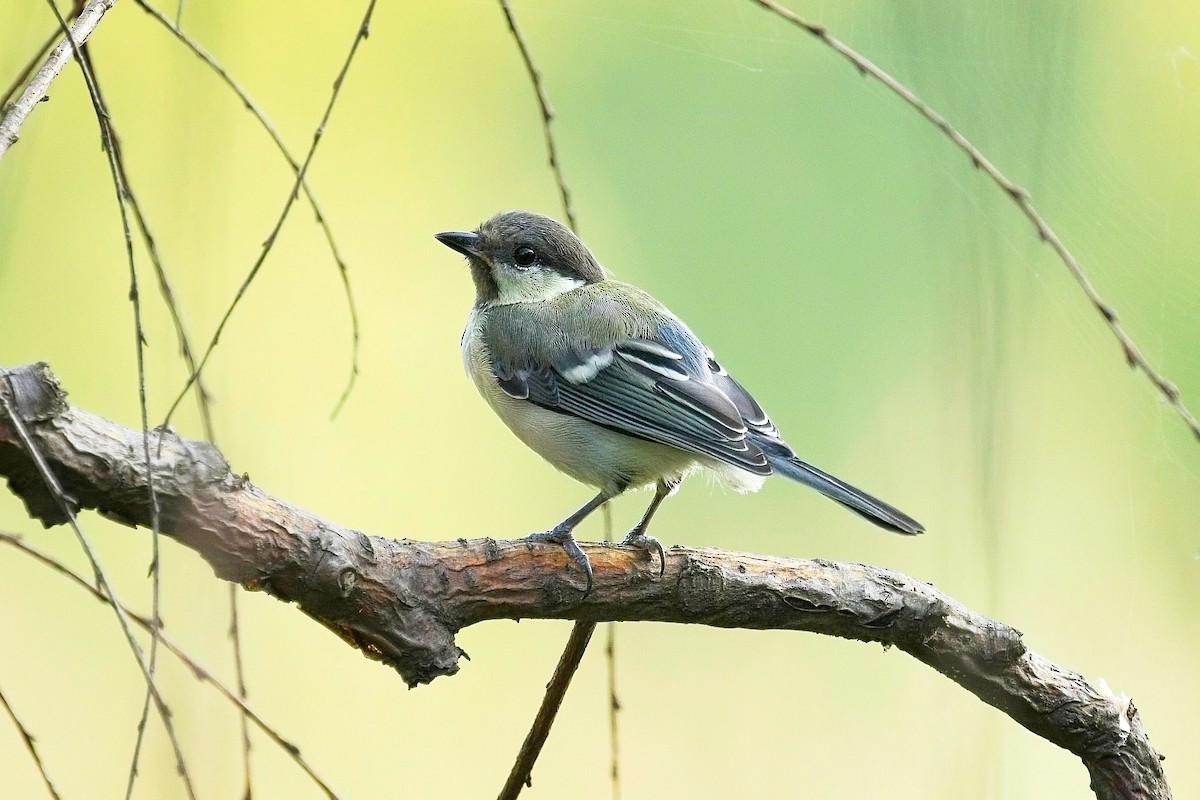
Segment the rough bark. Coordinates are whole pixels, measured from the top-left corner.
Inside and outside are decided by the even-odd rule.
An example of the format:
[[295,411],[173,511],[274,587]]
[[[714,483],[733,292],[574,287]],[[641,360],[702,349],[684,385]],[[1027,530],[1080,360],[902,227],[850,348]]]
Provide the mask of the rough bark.
[[[891,570],[859,564],[780,558],[709,549],[669,548],[663,577],[642,552],[611,545],[584,544],[596,572],[593,592],[582,600],[582,577],[558,547],[487,538],[432,542],[371,536],[333,524],[269,494],[233,472],[214,446],[155,430],[151,444],[163,533],[198,552],[221,578],[292,603],[368,656],[394,668],[411,687],[457,671],[462,652],[454,642],[458,629],[489,619],[651,620],[732,628],[802,630],[894,646],[922,661],[1037,734],[1082,758],[1098,798],[1170,798],[1158,755],[1149,742],[1136,707],[1027,648],[1018,630],[972,611],[930,585]],[[130,525],[147,525],[150,517],[140,433],[70,405],[46,364],[35,364],[6,372],[0,386],[20,424],[0,408],[0,472],[33,516],[49,527],[66,521],[21,440],[19,427],[25,427],[76,509],[92,509]]]

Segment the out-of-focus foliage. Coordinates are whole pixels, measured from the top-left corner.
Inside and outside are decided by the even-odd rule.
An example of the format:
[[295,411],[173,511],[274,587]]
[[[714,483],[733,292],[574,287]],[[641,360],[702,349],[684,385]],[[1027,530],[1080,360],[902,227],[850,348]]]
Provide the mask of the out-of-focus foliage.
[[[1200,771],[1191,755],[1199,738],[1200,448],[1140,375],[1131,374],[1101,320],[1015,207],[933,128],[818,43],[745,2],[637,3],[525,1],[515,4],[555,105],[560,152],[586,240],[616,275],[646,287],[688,321],[762,401],[804,456],[911,511],[930,531],[917,540],[886,536],[812,493],[782,482],[748,498],[688,484],[657,519],[663,541],[867,562],[902,569],[1023,630],[1031,647],[1134,698],[1180,798],[1200,793]],[[497,5],[475,2],[382,3],[310,174],[349,260],[363,325],[361,380],[338,420],[328,421],[348,370],[349,325],[337,275],[307,208],[298,205],[210,363],[219,441],[234,466],[262,486],[350,526],[401,537],[516,536],[552,523],[589,494],[529,454],[489,413],[462,374],[457,341],[471,295],[466,270],[431,234],[519,206],[559,214],[532,92]],[[915,89],[1030,191],[1152,358],[1200,407],[1200,225],[1200,7],[1195,3],[816,3],[797,6]],[[1082,766],[904,654],[814,636],[633,624],[621,627],[622,770],[626,797],[1087,798]],[[243,602],[251,700],[346,797],[487,797],[500,787],[568,631],[566,622],[488,623],[460,635],[472,658],[459,675],[414,692],[292,609],[251,594]],[[138,420],[132,324],[119,222],[92,112],[72,64],[0,166],[0,365],[49,360],[79,405],[135,426]],[[290,173],[251,117],[203,66],[127,0],[102,23],[92,48],[131,170],[197,341],[206,341],[283,205]],[[17,553],[0,549],[0,684],[32,729],[65,797],[113,797],[122,793],[144,688],[109,611]],[[187,0],[181,19],[263,103],[294,149],[303,152],[362,11],[355,2],[233,3]],[[603,658],[590,652],[537,769],[530,798],[608,797]],[[235,797],[241,784],[235,711],[164,655],[161,674],[201,797]],[[194,554],[164,543],[166,628],[219,674],[230,677],[225,590]],[[144,255],[138,252],[148,318],[150,419],[159,421],[186,376]],[[128,603],[149,609],[149,538],[90,515],[83,520]],[[42,1],[20,0],[0,11],[0,82],[5,84],[54,25]],[[253,754],[257,798],[319,796],[286,757],[259,736]],[[0,768],[7,797],[40,797],[40,785],[15,732],[0,719]],[[0,493],[0,522],[77,566],[84,563],[70,534],[38,529],[11,496]],[[153,720],[137,797],[180,794],[161,724]],[[620,530],[637,518],[643,497],[617,502]],[[185,434],[200,435],[191,400],[176,422]]]

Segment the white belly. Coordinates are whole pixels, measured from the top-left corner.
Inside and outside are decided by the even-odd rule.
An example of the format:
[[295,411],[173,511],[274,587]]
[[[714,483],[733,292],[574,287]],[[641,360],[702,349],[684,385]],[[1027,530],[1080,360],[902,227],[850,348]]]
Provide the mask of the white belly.
[[707,465],[708,459],[676,448],[625,435],[574,416],[545,409],[528,401],[515,399],[504,393],[492,373],[489,356],[479,331],[478,311],[473,311],[463,336],[462,347],[465,366],[479,392],[499,417],[519,439],[558,469],[583,483],[612,490],[641,487],[662,479],[681,478],[699,467]]

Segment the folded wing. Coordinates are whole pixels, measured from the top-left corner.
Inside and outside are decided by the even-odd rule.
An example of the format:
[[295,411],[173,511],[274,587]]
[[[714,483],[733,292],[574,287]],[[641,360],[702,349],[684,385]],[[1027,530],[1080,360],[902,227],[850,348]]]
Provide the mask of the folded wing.
[[740,408],[714,379],[702,347],[682,325],[678,331],[667,328],[652,338],[626,338],[611,345],[561,351],[547,364],[513,364],[495,356],[492,363],[500,386],[508,395],[563,413],[571,414],[623,433],[712,458],[758,475],[769,475],[773,470],[761,449],[750,441],[748,428]]

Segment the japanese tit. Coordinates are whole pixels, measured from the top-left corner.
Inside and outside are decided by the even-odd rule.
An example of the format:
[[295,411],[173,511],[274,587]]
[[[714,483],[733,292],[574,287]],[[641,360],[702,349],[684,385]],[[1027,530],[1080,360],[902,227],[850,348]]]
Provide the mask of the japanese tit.
[[612,279],[580,239],[563,224],[534,212],[514,211],[497,214],[474,230],[437,233],[436,239],[467,257],[477,296],[460,343],[466,369],[483,398],[518,438],[558,469],[599,490],[596,496],[553,528],[528,538],[561,544],[586,575],[588,592],[592,584],[592,567],[571,532],[594,509],[628,489],[655,486],[655,493],[644,515],[622,542],[659,554],[660,571],[666,567],[662,545],[646,531],[658,507],[691,472],[707,471],[738,491],[757,491],[769,475],[778,474],[813,488],[883,528],[900,534],[918,534],[925,530],[918,522],[890,505],[797,458],[760,405],[718,362],[712,353],[683,322],[642,289]]

